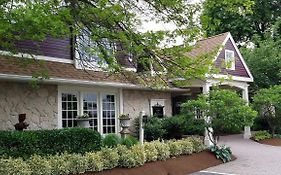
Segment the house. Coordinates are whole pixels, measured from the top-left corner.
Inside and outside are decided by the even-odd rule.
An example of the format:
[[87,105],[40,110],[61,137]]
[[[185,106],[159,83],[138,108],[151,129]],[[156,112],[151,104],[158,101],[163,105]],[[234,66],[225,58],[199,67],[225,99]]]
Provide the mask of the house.
[[[49,129],[69,127],[73,127],[77,125],[75,117],[88,112],[91,116],[91,127],[103,134],[112,133],[116,133],[120,130],[117,118],[119,114],[128,114],[135,119],[141,110],[150,115],[155,114],[169,116],[180,113],[180,104],[186,100],[195,98],[199,93],[208,93],[212,85],[220,82],[215,78],[228,78],[219,84],[223,88],[231,88],[240,92],[242,97],[248,101],[248,84],[254,80],[230,33],[224,33],[198,41],[194,49],[188,53],[191,58],[201,53],[212,51],[219,46],[222,46],[214,60],[214,64],[221,68],[221,72],[212,79],[204,80],[193,80],[188,87],[177,88],[173,87],[163,90],[153,90],[134,83],[121,76],[109,76],[107,72],[94,70],[81,70],[73,58],[72,48],[69,46],[71,41],[49,38],[39,44],[39,50],[35,48],[32,42],[27,41],[18,43],[18,47],[25,49],[34,54],[37,60],[45,60],[43,67],[48,73],[50,78],[42,81],[38,89],[32,89],[29,84],[34,72],[42,70],[39,64],[33,64],[26,66],[21,65],[18,61],[23,58],[0,56],[0,130],[14,130],[14,124],[17,123],[17,117],[19,113],[26,113],[30,129],[34,130],[39,129]],[[229,68],[220,67],[223,62],[231,62]],[[130,64],[123,63],[130,68]]]

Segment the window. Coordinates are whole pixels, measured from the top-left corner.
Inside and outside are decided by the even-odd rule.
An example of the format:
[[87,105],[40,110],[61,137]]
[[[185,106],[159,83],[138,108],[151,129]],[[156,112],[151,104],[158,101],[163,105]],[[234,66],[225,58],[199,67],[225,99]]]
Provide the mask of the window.
[[90,128],[100,132],[101,134],[116,133],[117,131],[117,116],[116,99],[116,95],[112,94],[97,92],[91,92],[87,90],[84,91],[62,92],[60,98],[60,102],[61,106],[59,110],[60,118],[61,121],[59,126],[63,128],[72,127],[76,127],[77,123],[76,118],[86,113],[89,115]]
[[103,127],[103,132],[104,134],[111,133],[115,133],[115,125],[116,120],[115,113],[115,96],[113,95],[103,95],[102,98],[102,109]]
[[103,48],[106,48],[107,52],[106,54],[111,55],[111,54],[115,49],[115,45],[111,43],[106,39],[100,39],[100,41],[93,41],[90,37],[90,33],[89,31],[85,29],[81,29],[77,38],[77,44],[78,46],[76,51],[78,55],[77,54],[76,63],[76,67],[80,69],[87,69],[94,70],[98,68],[105,67],[106,67],[107,63],[104,59],[100,59],[101,50],[97,47],[99,46],[103,46]]
[[89,115],[90,119],[90,125],[94,130],[98,131],[98,115],[97,100],[97,96],[98,95],[94,94],[86,93],[88,94],[83,94],[83,114],[87,113]]
[[78,102],[77,95],[73,93],[62,93],[62,100],[61,98],[62,104],[62,127],[73,127],[77,126],[77,123],[75,119],[77,117],[78,113]]
[[235,70],[235,60],[234,51],[230,50],[225,50],[225,58],[226,68],[231,70]]

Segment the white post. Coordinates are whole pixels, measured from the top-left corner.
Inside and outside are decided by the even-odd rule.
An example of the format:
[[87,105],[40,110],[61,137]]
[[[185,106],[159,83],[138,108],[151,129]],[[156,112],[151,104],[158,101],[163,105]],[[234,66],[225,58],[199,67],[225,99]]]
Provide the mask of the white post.
[[[251,131],[250,126],[244,126],[244,133],[243,137],[244,139],[248,139],[251,138]],[[248,88],[248,87],[247,85],[242,91],[242,97],[247,103],[248,105],[249,101]]]
[[[214,128],[205,128],[205,131],[204,144],[209,147],[212,146],[213,146],[213,142],[211,141],[213,138],[211,131],[212,133],[213,129]],[[212,86],[208,83],[207,83],[203,85],[202,93],[205,94],[209,94],[210,88]],[[206,115],[205,120],[206,123],[210,122],[210,120]],[[210,130],[211,132],[209,132]]]
[[143,145],[144,139],[144,135],[143,120],[143,116],[145,116],[145,112],[143,111],[141,111],[139,117],[139,141],[141,145]]

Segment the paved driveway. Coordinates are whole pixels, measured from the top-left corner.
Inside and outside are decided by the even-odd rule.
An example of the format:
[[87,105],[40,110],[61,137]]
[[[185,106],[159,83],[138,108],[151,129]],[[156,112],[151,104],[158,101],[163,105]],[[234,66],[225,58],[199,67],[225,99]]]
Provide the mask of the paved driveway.
[[[220,138],[220,144],[224,144],[231,147],[234,155],[238,158],[235,161],[206,169],[205,172],[220,172],[217,174],[226,174],[249,175],[281,175],[281,147],[270,146],[257,143],[251,140],[246,140],[242,138],[242,135],[233,135],[231,136],[225,136]],[[205,173],[202,171],[202,175]]]

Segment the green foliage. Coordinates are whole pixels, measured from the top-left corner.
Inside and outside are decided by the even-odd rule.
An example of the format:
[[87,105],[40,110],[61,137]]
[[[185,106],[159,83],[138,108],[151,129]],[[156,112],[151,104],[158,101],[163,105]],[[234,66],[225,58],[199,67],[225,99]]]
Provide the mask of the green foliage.
[[118,153],[116,149],[108,148],[102,148],[100,152],[100,154],[103,160],[103,169],[111,169],[118,166],[119,157]]
[[[123,68],[119,63],[120,56],[120,52],[115,52],[113,48],[108,48],[108,44],[103,41],[107,40],[111,45],[117,42],[122,43],[122,55],[134,54],[134,62],[146,68],[140,70],[150,70],[151,65],[155,71],[165,67],[171,77],[182,77],[188,79],[196,78],[200,77],[204,78],[212,63],[211,59],[202,58],[194,59],[187,59],[186,51],[190,49],[188,43],[196,38],[200,32],[200,28],[194,15],[200,10],[199,4],[189,3],[184,0],[171,1],[145,0],[141,2],[135,0],[131,1],[125,0],[110,2],[112,1],[98,0],[93,2],[89,0],[80,1],[76,0],[70,1],[64,0],[60,1],[46,0],[43,2],[28,0],[20,0],[16,1],[3,1],[0,5],[0,47],[16,52],[20,51],[13,45],[18,41],[25,40],[42,41],[48,36],[59,38],[67,38],[71,36],[77,36],[79,32],[86,29],[90,39],[95,43],[89,47],[81,49],[92,55],[98,55],[100,64],[107,62],[107,71],[118,72],[122,72]],[[172,31],[167,30],[140,32],[142,16],[145,16],[147,21],[170,22],[174,24],[176,29]],[[157,86],[159,84],[166,85],[162,78],[158,78],[157,81],[146,81],[147,75],[137,74],[140,81],[148,84]],[[172,47],[168,44],[159,46],[166,41],[173,44],[178,37],[184,38],[184,47]],[[149,60],[150,64],[142,64],[143,60]],[[173,58],[173,61],[167,60],[167,57]],[[159,59],[165,59],[165,63],[161,61],[159,63]],[[78,42],[73,45],[78,46]]]
[[231,161],[232,158],[231,157],[232,153],[230,147],[220,146],[214,145],[216,146],[211,146],[210,148],[210,152],[211,152],[215,155],[217,159],[221,159],[224,163]]
[[259,116],[265,118],[270,128],[271,134],[274,135],[276,130],[276,129],[280,128],[281,124],[281,85],[277,85],[267,89],[263,89],[259,90],[255,96],[253,98],[253,104],[255,108],[259,113]]
[[139,145],[132,146],[130,149],[128,149],[123,145],[119,145],[117,148],[119,156],[119,165],[121,165],[121,167],[128,168],[136,167],[140,166],[144,164],[146,160],[145,157],[144,147],[143,147]]
[[157,160],[165,160],[169,158],[170,156],[170,149],[168,145],[163,142],[165,141],[161,141],[157,140],[155,141],[154,142],[153,140],[152,145],[153,143],[158,153],[157,156]]
[[261,39],[265,39],[267,30],[274,27],[273,26],[281,15],[281,13],[279,9],[281,4],[280,1],[271,0],[267,1],[263,0],[235,0],[237,1],[225,0],[221,1],[205,0],[203,4],[203,11],[201,17],[201,21],[203,28],[207,33],[208,36],[225,32],[231,32],[234,38],[237,42],[246,41],[254,41],[255,36],[253,35],[258,35]]
[[120,136],[119,136],[116,134],[114,134],[112,133],[107,135],[103,138],[102,143],[103,141],[103,146],[111,148],[115,147],[119,144],[121,143],[121,139]]
[[98,132],[91,129],[75,128],[68,128],[70,129],[49,130],[27,131],[22,132],[14,131],[0,131],[0,152],[2,156],[7,157],[21,157],[25,158],[29,157],[34,154],[41,155],[52,155],[65,152],[72,153],[86,153],[84,152],[99,150],[101,147],[101,136]]
[[121,144],[124,145],[129,148],[130,147],[134,146],[134,145],[138,144],[138,140],[134,137],[129,135],[129,136],[126,137],[122,139]]
[[167,142],[159,141],[148,142],[143,145],[135,145],[129,148],[123,145],[119,145],[115,148],[104,148],[100,151],[96,152],[88,152],[83,155],[74,153],[72,154],[66,153],[53,155],[44,157],[36,155],[33,156],[24,161],[23,159],[19,158],[0,159],[0,174],[4,174],[13,175],[17,174],[22,175],[52,175],[73,174],[77,174],[87,172],[96,172],[109,169],[116,167],[122,167],[129,168],[141,166],[146,162],[150,162],[158,160],[165,160],[173,156],[183,155],[201,151],[205,149],[203,143],[197,139],[191,138],[187,138],[182,140],[172,140]]
[[199,135],[203,136],[205,131],[205,120],[203,119],[197,119],[194,117],[194,113],[190,113],[189,111],[189,113],[184,115],[183,118],[184,116],[184,132],[182,132],[186,135]]
[[90,152],[85,154],[85,158],[87,161],[88,162],[88,166],[87,171],[93,172],[97,172],[102,171],[104,166],[103,159],[99,153],[100,152],[94,153],[95,152]]
[[250,108],[246,103],[236,92],[228,90],[222,90],[214,89],[207,95],[200,95],[197,100],[193,100],[183,104],[183,111],[189,112],[193,112],[199,109],[204,115],[210,117],[210,121],[206,126],[211,127],[215,130],[213,131],[214,136],[218,136],[222,134],[226,131],[232,131],[241,130],[244,126],[248,125],[252,125],[253,121],[257,114],[258,113]]
[[164,133],[164,138],[167,139],[181,139],[184,132],[185,122],[185,118],[182,116],[174,116],[170,117],[166,117],[163,121],[163,126],[166,131],[165,135]]
[[280,44],[281,40],[274,41],[270,36],[269,36],[267,40],[261,41],[258,42],[258,47],[257,47],[250,49],[244,49],[242,50],[243,56],[245,59],[249,67],[254,78],[254,81],[252,85],[251,84],[251,88],[254,92],[262,88],[268,88],[275,85],[279,85],[281,81],[281,61]]
[[251,129],[254,131],[265,130],[269,130],[269,128],[266,118],[262,117],[256,117],[254,121],[254,123]]
[[147,142],[145,143],[144,144],[144,150],[146,157],[146,162],[151,162],[156,161],[158,156],[158,152],[155,146],[156,145],[152,143],[154,142]]
[[149,141],[160,139],[162,139],[166,131],[163,125],[163,121],[159,118],[155,117],[149,117],[147,122],[144,127],[144,135],[146,140]]
[[254,134],[253,139],[256,141],[258,141],[266,139],[272,138],[271,134],[267,131],[263,130],[265,131],[259,131]]
[[201,139],[196,137],[187,138],[189,139],[189,140],[192,144],[194,152],[198,153],[206,149],[206,147]]

